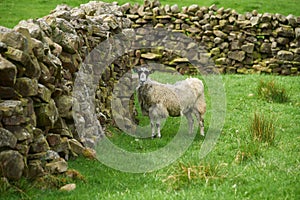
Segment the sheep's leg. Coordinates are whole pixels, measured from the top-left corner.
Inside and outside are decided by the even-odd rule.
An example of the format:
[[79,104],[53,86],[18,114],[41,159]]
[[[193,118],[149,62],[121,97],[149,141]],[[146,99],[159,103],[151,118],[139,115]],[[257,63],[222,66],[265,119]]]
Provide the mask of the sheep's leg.
[[204,132],[204,120],[202,116],[200,118],[202,119],[199,121],[200,127],[200,133],[203,137],[205,135]]
[[185,115],[188,121],[189,127],[189,133],[192,134],[193,132],[194,120],[191,112],[187,112],[186,114],[185,112]]
[[161,104],[158,104],[151,106],[149,110],[149,116],[151,121],[152,133],[152,137],[155,137],[155,128],[157,128],[157,137],[160,138],[161,138],[161,131],[160,133],[161,125],[161,120],[166,118],[168,116],[168,112],[166,108]]
[[155,136],[155,127],[154,123],[156,123],[152,120],[151,119],[151,124],[152,134],[152,138],[156,137]]
[[151,120],[152,135],[152,138],[154,138],[156,134],[155,135],[155,130],[157,127],[157,137],[160,138],[161,138],[160,125],[160,121],[158,120],[156,121],[156,125],[154,120]]
[[152,139],[154,138],[156,134],[155,133],[155,126],[157,119],[155,114],[156,106],[154,105],[155,106],[151,106],[149,109],[149,116],[151,125],[152,133]]
[[200,135],[204,136],[204,120],[200,112],[196,110],[195,109],[194,113],[196,116],[198,123],[199,121],[200,131]]
[[160,125],[160,121],[157,121],[156,125],[157,129],[157,137],[160,138],[161,138]]

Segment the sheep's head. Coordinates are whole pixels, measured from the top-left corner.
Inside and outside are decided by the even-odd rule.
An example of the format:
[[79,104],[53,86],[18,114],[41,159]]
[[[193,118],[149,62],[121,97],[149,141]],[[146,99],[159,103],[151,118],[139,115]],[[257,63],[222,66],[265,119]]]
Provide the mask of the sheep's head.
[[135,73],[136,72],[138,73],[139,81],[139,85],[143,85],[148,79],[150,74],[153,73],[154,70],[152,69],[150,69],[146,67],[140,67],[142,68],[135,69]]

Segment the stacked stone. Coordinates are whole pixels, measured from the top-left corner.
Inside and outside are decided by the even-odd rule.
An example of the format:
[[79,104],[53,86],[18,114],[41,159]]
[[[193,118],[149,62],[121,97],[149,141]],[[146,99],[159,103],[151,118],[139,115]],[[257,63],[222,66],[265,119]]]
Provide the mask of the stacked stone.
[[121,6],[128,18],[134,22],[133,27],[142,27],[152,25],[155,27],[166,28],[175,32],[181,32],[188,35],[205,46],[215,61],[217,70],[223,73],[267,73],[287,75],[291,74],[295,75],[299,74],[300,65],[299,58],[300,44],[299,40],[300,36],[300,17],[296,17],[292,15],[285,16],[280,14],[270,14],[268,13],[260,14],[255,10],[249,13],[241,14],[232,9],[217,8],[215,5],[208,7],[200,7],[197,5],[192,5],[181,9],[176,5],[168,5],[162,6],[159,1],[151,1],[145,0],[143,5],[134,4],[136,5],[125,4]]
[[12,29],[0,27],[0,127],[0,175],[16,181],[23,175],[32,178],[48,173],[60,173],[67,170],[67,161],[70,156],[76,156],[85,152],[88,148],[84,147],[82,139],[75,130],[71,107],[73,102],[72,92],[75,76],[85,56],[96,46],[110,35],[118,33],[121,29],[129,27],[131,22],[123,17],[117,5],[98,2],[92,2],[73,9],[67,6],[59,6],[48,15],[42,18],[35,20],[22,21]]

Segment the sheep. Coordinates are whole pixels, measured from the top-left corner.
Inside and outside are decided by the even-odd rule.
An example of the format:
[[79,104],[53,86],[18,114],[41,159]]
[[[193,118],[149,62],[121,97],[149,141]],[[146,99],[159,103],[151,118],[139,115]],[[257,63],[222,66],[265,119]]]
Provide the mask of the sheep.
[[155,132],[155,128],[157,128],[157,137],[160,138],[161,137],[160,126],[161,119],[165,119],[169,116],[174,117],[185,115],[188,121],[189,127],[189,132],[192,133],[193,131],[193,125],[194,123],[193,114],[195,115],[200,126],[200,134],[204,137],[204,119],[203,117],[206,111],[206,106],[204,92],[204,87],[202,81],[196,78],[188,78],[184,80],[176,82],[175,84],[164,84],[151,80],[148,76],[154,71],[144,67],[140,67],[142,68],[136,69],[139,79],[139,84],[137,88],[137,92],[138,100],[142,110],[142,114],[149,116],[152,132],[152,139],[156,136]]

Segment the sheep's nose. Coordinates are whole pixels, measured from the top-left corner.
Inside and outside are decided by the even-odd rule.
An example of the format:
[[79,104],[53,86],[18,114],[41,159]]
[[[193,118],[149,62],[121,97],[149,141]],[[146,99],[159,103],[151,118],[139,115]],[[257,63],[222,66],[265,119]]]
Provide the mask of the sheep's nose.
[[147,77],[143,72],[140,76],[140,80],[141,82],[145,82],[147,78]]
[[140,81],[140,85],[144,85],[145,81]]

